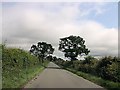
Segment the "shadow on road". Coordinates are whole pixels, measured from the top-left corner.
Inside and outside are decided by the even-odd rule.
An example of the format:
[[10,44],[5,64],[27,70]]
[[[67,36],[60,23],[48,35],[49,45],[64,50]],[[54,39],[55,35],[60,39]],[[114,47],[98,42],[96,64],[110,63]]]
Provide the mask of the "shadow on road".
[[44,67],[47,69],[61,69],[63,68],[57,67]]
[[47,69],[64,69],[62,67],[56,66],[52,66],[50,65],[46,66],[43,64],[40,65]]

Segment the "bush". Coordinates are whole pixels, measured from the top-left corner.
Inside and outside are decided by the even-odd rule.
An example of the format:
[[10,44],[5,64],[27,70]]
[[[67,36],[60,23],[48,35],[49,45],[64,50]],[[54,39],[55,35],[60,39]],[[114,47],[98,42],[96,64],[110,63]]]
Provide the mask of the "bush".
[[118,62],[116,61],[118,61],[115,57],[113,58],[109,56],[110,57],[105,57],[100,60],[97,64],[96,69],[96,73],[97,71],[98,76],[102,77],[102,78],[114,81],[119,81],[118,77],[119,75],[118,66]]
[[20,87],[19,85],[26,81],[27,77],[26,79],[26,75],[30,75],[29,74],[31,75],[33,72],[34,74],[36,69],[37,71],[39,67],[39,70],[41,66],[39,62],[38,58],[32,55],[26,51],[20,49],[14,48],[6,48],[5,46],[1,47],[3,48],[2,51],[2,74],[3,88],[7,88]]
[[120,63],[120,58],[114,57],[108,56],[110,57],[104,57],[99,60],[91,56],[89,56],[84,59],[86,60],[77,60],[72,62],[70,61],[65,61],[62,63],[61,64],[63,67],[68,68],[72,68],[78,71],[81,71],[86,73],[90,73],[90,74],[98,76],[104,79],[110,80],[116,82],[120,82],[120,67],[119,69]]

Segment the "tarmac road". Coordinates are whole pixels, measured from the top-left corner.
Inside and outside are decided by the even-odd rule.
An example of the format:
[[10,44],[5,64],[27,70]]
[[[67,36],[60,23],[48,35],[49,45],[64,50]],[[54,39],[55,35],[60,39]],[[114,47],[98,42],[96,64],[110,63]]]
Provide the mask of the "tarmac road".
[[51,61],[48,65],[48,67],[41,73],[28,83],[24,88],[102,88],[102,87],[91,82],[85,79],[70,72],[66,70],[62,69],[58,66],[52,62]]

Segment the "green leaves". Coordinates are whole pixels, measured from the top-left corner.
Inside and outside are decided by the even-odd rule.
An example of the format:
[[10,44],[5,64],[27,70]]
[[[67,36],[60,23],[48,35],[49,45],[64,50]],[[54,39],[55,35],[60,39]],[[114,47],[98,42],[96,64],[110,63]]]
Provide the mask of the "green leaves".
[[82,54],[87,55],[89,54],[87,53],[91,52],[86,48],[85,44],[85,40],[82,40],[84,39],[78,36],[75,36],[71,35],[71,36],[63,38],[60,39],[59,46],[59,50],[63,52],[64,52],[64,56],[69,58],[70,56],[71,60],[73,59],[77,59],[75,58],[79,55],[84,55]]
[[30,54],[31,53],[39,58],[42,57],[43,58],[47,56],[48,55],[53,54],[54,50],[54,49],[51,44],[47,44],[46,42],[38,42],[37,45],[32,45],[30,50]]
[[117,60],[118,62],[119,58],[118,59],[114,59],[117,57],[112,58],[114,57],[108,56],[110,57],[105,57],[101,59],[98,63],[96,67],[96,71],[98,75],[105,79],[109,79],[115,81],[119,81],[120,82],[119,78],[120,74],[118,73],[119,71],[118,64]]

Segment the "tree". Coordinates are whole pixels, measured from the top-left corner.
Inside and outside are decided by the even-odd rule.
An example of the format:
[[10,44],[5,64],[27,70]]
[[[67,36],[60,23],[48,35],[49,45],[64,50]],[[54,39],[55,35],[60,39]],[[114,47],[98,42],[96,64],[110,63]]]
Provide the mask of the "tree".
[[53,60],[51,55],[50,55],[46,57],[47,60],[52,61]]
[[96,71],[98,75],[99,76],[100,76],[105,79],[110,79],[109,69],[108,69],[112,64],[113,59],[112,58],[110,55],[109,57],[105,57],[100,60],[97,64],[96,67]]
[[82,40],[84,39],[78,36],[75,36],[71,35],[71,36],[63,38],[60,39],[59,46],[59,50],[63,52],[64,52],[64,56],[71,59],[71,61],[76,60],[77,60],[76,56],[77,58],[79,54],[81,56],[84,55],[88,55],[88,54],[90,51],[86,48],[85,44],[85,40]]
[[49,55],[53,54],[54,50],[54,49],[51,44],[47,44],[46,42],[38,42],[37,45],[32,45],[30,51],[30,53],[38,57],[38,58],[40,62],[40,58],[42,58],[42,64],[43,62],[43,58],[47,57]]
[[83,62],[83,64],[91,64],[94,59],[95,61],[95,58],[91,56],[89,56],[85,57],[85,60]]

